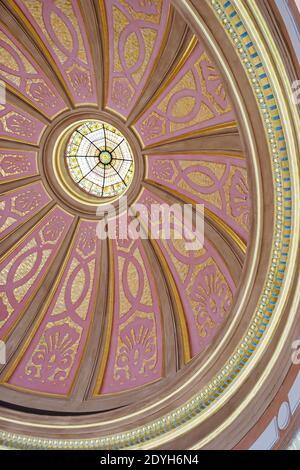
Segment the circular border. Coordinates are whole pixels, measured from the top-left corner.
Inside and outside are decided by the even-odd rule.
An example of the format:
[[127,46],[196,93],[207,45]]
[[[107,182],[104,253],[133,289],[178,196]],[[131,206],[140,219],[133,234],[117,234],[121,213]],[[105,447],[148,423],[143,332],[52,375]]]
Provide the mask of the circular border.
[[[40,173],[48,183],[50,194],[54,195],[57,202],[67,210],[75,215],[93,219],[98,218],[97,213],[97,208],[101,206],[101,210],[105,211],[105,206],[110,207],[113,205],[118,212],[119,207],[118,202],[122,196],[128,198],[128,205],[132,205],[140,193],[145,173],[145,167],[141,149],[139,142],[131,130],[126,127],[119,119],[105,112],[86,110],[74,110],[62,116],[49,126],[41,144]],[[84,192],[75,186],[74,182],[68,174],[64,164],[60,163],[62,152],[62,147],[65,145],[70,134],[79,124],[87,121],[98,120],[102,122],[106,122],[120,131],[127,141],[131,149],[134,163],[134,174],[131,183],[126,192],[118,196],[102,200],[97,197]]]
[[116,202],[127,194],[134,179],[135,168],[136,166],[133,152],[131,147],[125,136],[119,131],[122,136],[126,141],[131,152],[133,164],[133,175],[129,185],[122,193],[114,196],[102,198],[103,197],[98,197],[79,187],[71,175],[66,160],[65,149],[72,136],[80,126],[87,122],[96,121],[105,124],[109,124],[106,122],[94,119],[89,120],[81,120],[67,127],[63,133],[58,138],[53,151],[52,162],[54,173],[60,184],[70,196],[75,198],[75,200],[94,206],[102,206]]

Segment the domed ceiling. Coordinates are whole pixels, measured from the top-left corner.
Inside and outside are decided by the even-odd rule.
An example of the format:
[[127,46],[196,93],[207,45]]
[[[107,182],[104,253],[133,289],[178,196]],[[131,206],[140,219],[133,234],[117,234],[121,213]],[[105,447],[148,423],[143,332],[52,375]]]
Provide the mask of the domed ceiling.
[[[292,304],[295,292],[299,214],[296,210],[298,183],[292,176],[297,169],[296,110],[278,85],[279,72],[271,60],[261,28],[265,21],[254,0],[247,7],[238,1],[100,0],[4,0],[0,2],[0,78],[6,85],[6,98],[0,106],[1,223],[0,232],[0,337],[6,348],[6,362],[0,368],[0,435],[3,445],[40,448],[208,447],[225,446],[221,426],[230,428],[230,448],[238,445],[265,411],[289,371],[288,357],[297,313],[296,303],[287,307],[287,291]],[[144,237],[100,240],[97,229],[105,211],[118,209],[120,195],[126,195],[131,211],[121,219],[121,227],[137,219]],[[203,246],[191,249],[178,235],[181,209],[189,203],[196,215],[198,205],[204,205],[205,236]],[[169,237],[150,238],[147,220],[161,226],[150,211],[153,204],[180,209],[173,214]],[[249,401],[261,399],[264,404],[254,418]],[[275,380],[268,369],[274,360],[281,364]],[[275,44],[271,54],[279,59]],[[275,390],[266,392],[271,380]]]

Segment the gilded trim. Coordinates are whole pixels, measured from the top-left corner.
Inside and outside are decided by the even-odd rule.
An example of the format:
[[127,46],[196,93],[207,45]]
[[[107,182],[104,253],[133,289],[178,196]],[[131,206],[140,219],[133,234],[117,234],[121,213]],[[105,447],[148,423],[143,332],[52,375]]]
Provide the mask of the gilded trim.
[[114,262],[114,258],[112,242],[111,240],[108,241],[109,249],[109,273],[108,294],[107,317],[108,318],[105,335],[105,343],[104,348],[102,354],[102,358],[100,367],[96,383],[93,394],[99,396],[102,385],[106,369],[109,353],[111,341],[113,325],[114,309],[115,285]]

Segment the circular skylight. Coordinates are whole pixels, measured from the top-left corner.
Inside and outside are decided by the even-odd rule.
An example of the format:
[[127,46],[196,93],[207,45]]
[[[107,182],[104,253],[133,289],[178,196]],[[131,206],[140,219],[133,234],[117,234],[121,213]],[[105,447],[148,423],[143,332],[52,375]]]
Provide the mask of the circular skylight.
[[126,139],[119,130],[107,123],[99,121],[86,121],[77,128],[72,134],[67,144],[65,157],[67,167],[71,177],[78,186],[84,191],[94,196],[101,198],[108,198],[119,196],[125,192],[131,183],[133,177],[134,167],[133,157],[131,149]]

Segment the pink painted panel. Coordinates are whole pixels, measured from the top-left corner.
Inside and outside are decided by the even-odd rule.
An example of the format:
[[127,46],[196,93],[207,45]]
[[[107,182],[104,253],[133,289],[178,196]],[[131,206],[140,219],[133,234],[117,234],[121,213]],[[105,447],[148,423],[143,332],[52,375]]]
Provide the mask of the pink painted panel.
[[0,337],[3,337],[18,319],[30,301],[41,285],[44,277],[49,270],[58,252],[74,217],[57,207],[49,212],[34,229],[8,256],[4,258],[0,264]]
[[107,103],[108,107],[116,111],[125,117],[129,115],[141,94],[146,83],[153,69],[162,44],[167,25],[170,0],[151,0],[146,2],[139,0],[129,0],[125,2],[118,0],[105,0],[107,14],[109,43],[109,64],[108,97]]
[[53,58],[69,89],[76,105],[93,104],[97,104],[97,98],[95,82],[94,69],[89,45],[85,27],[77,0],[66,0],[59,2],[52,0],[35,1],[27,0],[15,0],[17,4],[36,31]]
[[96,299],[99,286],[100,264],[100,241],[96,236],[96,222],[82,221],[73,242],[71,253],[59,284],[56,290],[50,305],[45,314],[40,326],[28,348],[10,379],[9,383],[30,390],[64,395],[69,393],[77,370],[81,361],[90,328],[92,324]]
[[[185,240],[176,240],[179,230],[179,218],[176,214],[173,222],[170,240],[161,238],[157,242],[175,281],[185,314],[187,328],[189,334],[192,357],[198,354],[210,345],[216,335],[226,321],[231,309],[236,288],[229,271],[222,257],[207,239],[205,239],[203,249],[192,250],[186,248]],[[162,200],[148,190],[144,190],[138,202],[146,205],[151,212],[151,204],[163,204]]]
[[101,393],[114,393],[138,387],[160,378],[162,374],[163,354],[162,341],[162,329],[159,305],[154,278],[141,241],[118,240],[113,242],[113,248],[115,279],[115,294],[112,332],[109,356]]
[[148,157],[148,168],[147,179],[155,182],[183,195],[199,204],[203,204],[211,211],[232,228],[247,242],[249,235],[251,204],[247,178],[246,163],[245,159],[219,155],[209,156],[202,153],[197,155],[161,155]]
[[24,223],[49,203],[51,199],[50,198],[41,182],[37,182],[23,187],[21,189],[15,190],[1,196],[0,201],[0,240],[6,236],[12,231],[16,229],[19,225]]
[[67,107],[64,102],[53,86],[51,82],[33,59],[21,44],[9,32],[1,23],[0,25],[0,51],[3,56],[3,60],[0,60],[0,78],[11,86],[29,100],[35,106],[41,111],[51,117],[56,115]]
[[37,160],[37,156],[36,152],[21,151],[4,149],[0,151],[0,184],[9,181],[36,175],[38,174]]
[[182,136],[191,133],[199,132],[203,129],[226,124],[235,120],[235,118],[220,75],[216,67],[207,54],[202,43],[199,43],[174,79],[134,126],[144,144],[149,145]]
[[46,126],[41,122],[27,113],[12,105],[8,104],[4,105],[0,105],[0,137],[12,140],[23,141],[32,144],[38,144],[42,134]]

